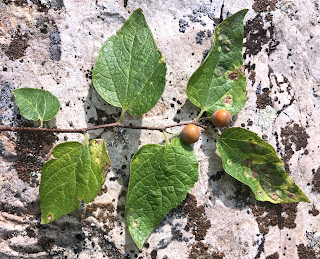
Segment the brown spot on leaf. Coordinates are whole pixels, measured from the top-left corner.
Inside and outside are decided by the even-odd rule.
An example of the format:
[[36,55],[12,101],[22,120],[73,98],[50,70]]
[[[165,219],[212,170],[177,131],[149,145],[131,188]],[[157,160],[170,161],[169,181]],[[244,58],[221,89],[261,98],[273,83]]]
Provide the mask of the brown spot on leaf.
[[232,99],[232,97],[231,96],[227,96],[223,99],[223,103],[227,105],[231,103]]
[[252,160],[249,158],[248,158],[243,161],[243,165],[248,167],[249,166],[252,164]]
[[272,192],[271,197],[273,200],[278,200],[279,198],[279,196],[275,193],[273,193]]
[[50,214],[47,215],[47,220],[50,221],[52,220],[52,215]]
[[293,193],[289,193],[288,196],[290,199],[295,199],[296,197],[297,196]]
[[96,145],[100,145],[103,141],[102,139],[96,139],[94,140]]
[[250,143],[250,147],[253,149],[255,149],[257,146],[258,145],[254,143]]
[[255,172],[252,172],[252,176],[255,178],[259,178],[259,174]]
[[236,80],[238,77],[238,70],[232,72],[228,75],[228,79],[232,80]]

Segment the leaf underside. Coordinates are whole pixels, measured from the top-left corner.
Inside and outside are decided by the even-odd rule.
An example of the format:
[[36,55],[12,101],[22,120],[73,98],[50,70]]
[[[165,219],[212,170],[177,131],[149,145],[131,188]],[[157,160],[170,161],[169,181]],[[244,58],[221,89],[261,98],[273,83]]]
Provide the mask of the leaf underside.
[[242,108],[246,101],[246,79],[242,70],[243,61],[242,56],[243,34],[243,20],[248,10],[244,9],[229,17],[216,27],[214,34],[213,44],[209,53],[205,60],[201,65],[194,73],[189,80],[187,87],[187,93],[188,97],[193,104],[201,108],[202,111],[206,111],[209,117],[217,110],[222,108],[228,110],[233,115],[237,114]]
[[55,158],[51,159],[45,163],[42,170],[41,181],[39,190],[40,194],[41,222],[43,224],[51,222],[62,216],[71,212],[79,208],[81,199],[87,203],[93,200],[98,193],[105,180],[104,172],[106,168],[110,166],[110,161],[106,150],[106,146],[104,140],[94,139],[87,145],[77,142],[66,142],[58,145],[52,150],[52,154]]
[[93,70],[92,78],[94,87],[102,98],[112,105],[117,107],[121,107],[133,115],[140,115],[152,109],[158,101],[164,90],[165,84],[166,64],[161,53],[157,48],[156,44],[153,38],[152,33],[147,24],[141,9],[137,9],[129,18],[117,34],[109,38],[103,45],[100,50],[99,55]]
[[33,120],[35,121],[39,120],[43,121],[47,121],[51,119],[56,116],[59,111],[60,107],[60,103],[57,97],[52,94],[48,91],[40,89],[30,88],[20,88],[12,91],[15,97],[15,102],[19,109],[22,116],[29,120]]
[[277,155],[273,147],[264,141],[251,131],[241,128],[230,128],[223,131],[217,144],[218,150],[222,157],[223,169],[229,174],[241,182],[249,186],[253,192],[257,200],[262,201],[268,201],[272,203],[288,203],[304,201],[309,202],[308,198],[294,182],[290,176],[285,171],[284,164]]
[[171,210],[182,203],[188,193],[198,179],[198,162],[193,149],[178,138],[174,138],[170,144],[162,145],[151,144],[143,146],[134,156],[131,163],[130,181],[128,190],[125,213],[126,220],[131,236],[140,249],[142,246],[154,229],[162,220],[167,214]]

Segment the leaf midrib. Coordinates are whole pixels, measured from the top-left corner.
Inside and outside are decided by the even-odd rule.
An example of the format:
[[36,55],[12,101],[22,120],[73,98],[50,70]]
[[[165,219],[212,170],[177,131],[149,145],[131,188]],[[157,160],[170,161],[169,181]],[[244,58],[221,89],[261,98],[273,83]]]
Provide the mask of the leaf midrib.
[[[42,119],[42,118],[37,109],[32,102],[31,102],[23,96],[19,96],[28,103],[29,103],[31,107],[33,107],[34,110],[38,116],[38,119]],[[36,106],[37,105],[37,101],[35,101]]]

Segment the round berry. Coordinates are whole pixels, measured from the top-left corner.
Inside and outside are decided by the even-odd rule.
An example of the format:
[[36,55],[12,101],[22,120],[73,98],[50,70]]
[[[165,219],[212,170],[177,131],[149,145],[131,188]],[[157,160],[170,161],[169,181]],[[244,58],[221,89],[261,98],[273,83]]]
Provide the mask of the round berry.
[[220,109],[216,111],[212,114],[211,121],[216,127],[225,127],[229,126],[232,120],[232,116],[231,116],[230,112],[224,109]]
[[199,127],[193,124],[189,124],[184,127],[181,134],[182,138],[185,142],[189,144],[193,144],[193,143],[197,142],[200,136],[200,132]]

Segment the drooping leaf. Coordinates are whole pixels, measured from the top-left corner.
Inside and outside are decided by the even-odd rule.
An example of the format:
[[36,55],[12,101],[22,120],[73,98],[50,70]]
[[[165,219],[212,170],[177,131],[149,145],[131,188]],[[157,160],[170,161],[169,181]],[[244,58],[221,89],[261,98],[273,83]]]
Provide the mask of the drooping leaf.
[[171,210],[181,203],[198,179],[198,161],[192,148],[187,144],[178,138],[174,138],[170,144],[162,145],[151,144],[143,146],[133,157],[131,164],[130,180],[126,203],[125,216],[129,231],[133,239],[140,249],[153,230],[167,214]]
[[217,110],[222,108],[228,110],[233,115],[237,114],[242,108],[246,101],[246,79],[242,70],[243,61],[242,56],[243,34],[243,20],[248,10],[244,9],[229,17],[216,27],[214,34],[213,44],[209,53],[205,60],[190,78],[187,87],[187,94],[190,101],[202,110],[207,112],[209,117]]
[[39,189],[40,195],[41,221],[43,224],[51,222],[64,215],[76,210],[80,205],[81,200],[87,203],[93,200],[98,193],[105,180],[104,171],[110,164],[109,158],[104,140],[94,139],[88,144],[84,144],[77,142],[66,142],[58,145],[52,150],[52,154],[55,158],[51,159],[44,164],[42,171],[40,187]]
[[290,176],[285,171],[284,164],[277,155],[273,147],[264,141],[251,131],[241,128],[230,128],[223,131],[217,144],[218,150],[222,157],[223,169],[229,174],[241,182],[249,186],[253,192],[257,200],[262,201],[268,201],[272,203],[288,203],[304,201],[309,202],[308,198],[294,182]]
[[30,88],[20,88],[12,91],[15,97],[15,104],[19,107],[21,115],[27,119],[36,121],[38,120],[43,121],[47,121],[51,119],[56,116],[59,111],[60,107],[60,103],[57,97],[52,94],[48,91],[40,89]]
[[165,86],[166,64],[161,52],[159,51],[153,38],[152,33],[147,24],[141,9],[137,9],[129,18],[117,34],[109,38],[103,45],[100,50],[99,55],[93,70],[92,80],[95,88],[101,97],[113,106],[121,107],[133,115],[140,115],[152,109],[159,99],[163,92]]

